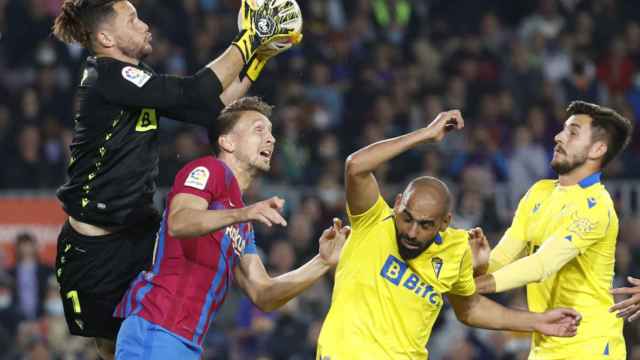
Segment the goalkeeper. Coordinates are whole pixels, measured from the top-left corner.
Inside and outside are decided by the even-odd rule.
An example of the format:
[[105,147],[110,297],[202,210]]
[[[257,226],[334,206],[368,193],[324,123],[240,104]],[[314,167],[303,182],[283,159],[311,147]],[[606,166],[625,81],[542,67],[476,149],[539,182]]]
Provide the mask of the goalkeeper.
[[152,206],[158,167],[158,118],[162,116],[207,127],[214,122],[222,108],[245,93],[268,59],[301,39],[287,27],[295,16],[301,21],[300,12],[293,12],[290,3],[277,7],[269,0],[262,7],[251,6],[243,0],[240,11],[240,33],[232,45],[220,56],[194,75],[185,77],[157,74],[141,60],[152,52],[152,37],[147,24],[138,18],[136,8],[127,0],[65,0],[53,26],[54,36],[67,43],[79,43],[93,54],[87,58],[77,90],[74,136],[67,181],[57,193],[68,216],[59,236],[56,263],[56,275],[60,284],[65,316],[70,332],[75,335],[95,338],[100,355],[106,359],[112,358],[115,338],[122,320],[113,317],[113,311],[133,278],[150,264],[160,217]]

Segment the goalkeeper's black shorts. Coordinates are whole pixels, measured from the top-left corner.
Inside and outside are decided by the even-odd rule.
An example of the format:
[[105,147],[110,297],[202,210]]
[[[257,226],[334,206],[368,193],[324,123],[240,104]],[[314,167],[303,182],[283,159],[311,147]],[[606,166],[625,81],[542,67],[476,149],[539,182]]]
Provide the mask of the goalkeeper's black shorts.
[[159,227],[160,219],[159,215],[150,217],[147,221],[114,233],[102,236],[84,236],[75,231],[67,221],[64,225],[58,238],[56,262],[56,276],[60,286],[60,292],[64,306],[65,317],[70,333],[74,335],[115,339],[123,319],[112,317],[115,308],[137,274],[151,265],[156,236]]

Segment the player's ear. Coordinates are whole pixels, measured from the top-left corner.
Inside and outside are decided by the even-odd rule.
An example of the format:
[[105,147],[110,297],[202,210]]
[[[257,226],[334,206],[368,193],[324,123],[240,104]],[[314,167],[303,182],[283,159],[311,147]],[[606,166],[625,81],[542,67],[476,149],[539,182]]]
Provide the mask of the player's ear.
[[439,231],[440,232],[442,232],[446,230],[451,222],[452,216],[452,215],[450,212],[445,215],[443,220],[440,226]]
[[229,153],[233,153],[235,149],[235,145],[233,141],[230,138],[229,134],[225,134],[218,137],[218,144],[220,149],[225,152]]
[[96,34],[95,40],[100,47],[106,48],[110,48],[114,46],[115,46],[115,40],[113,36],[107,31],[103,30],[99,30]]
[[608,147],[605,141],[600,140],[593,143],[590,148],[588,156],[589,158],[594,159],[603,158],[606,154]]
[[397,194],[394,204],[394,211],[396,214],[402,211],[401,210],[400,208],[402,203],[402,194],[400,193],[401,194]]

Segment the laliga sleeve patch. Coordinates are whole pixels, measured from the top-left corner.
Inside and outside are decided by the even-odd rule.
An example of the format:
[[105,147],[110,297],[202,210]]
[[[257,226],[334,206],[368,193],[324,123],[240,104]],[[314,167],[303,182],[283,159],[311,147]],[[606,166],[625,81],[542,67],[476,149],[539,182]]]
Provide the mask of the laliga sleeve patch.
[[210,174],[208,168],[200,166],[192,170],[188,176],[184,184],[185,186],[189,186],[200,190],[204,190],[205,188]]
[[148,81],[151,77],[151,75],[144,71],[138,68],[131,66],[127,66],[122,69],[122,75],[124,79],[136,85],[137,87],[142,88]]

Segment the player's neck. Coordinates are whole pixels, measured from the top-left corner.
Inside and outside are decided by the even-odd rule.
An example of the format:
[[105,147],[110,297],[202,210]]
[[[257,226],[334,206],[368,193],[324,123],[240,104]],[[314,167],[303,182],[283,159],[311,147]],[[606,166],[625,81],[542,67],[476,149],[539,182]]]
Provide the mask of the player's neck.
[[103,57],[107,57],[111,58],[127,63],[134,65],[139,65],[140,61],[139,59],[133,58],[126,55],[119,51],[110,49],[100,49],[102,50],[98,52],[97,51],[95,56],[98,58]]
[[601,169],[596,167],[588,166],[581,166],[565,174],[559,175],[558,179],[561,186],[570,186],[578,184],[582,180],[595,173],[601,171]]
[[237,181],[241,191],[244,192],[248,189],[252,182],[255,176],[256,172],[250,165],[244,164],[232,156],[226,156],[222,153],[219,157],[219,160],[223,161],[231,170]]

